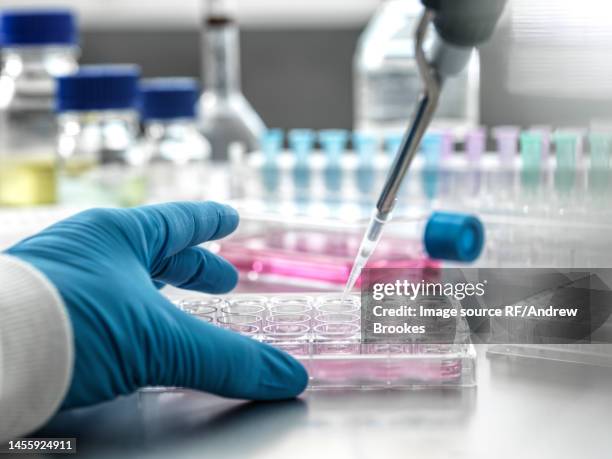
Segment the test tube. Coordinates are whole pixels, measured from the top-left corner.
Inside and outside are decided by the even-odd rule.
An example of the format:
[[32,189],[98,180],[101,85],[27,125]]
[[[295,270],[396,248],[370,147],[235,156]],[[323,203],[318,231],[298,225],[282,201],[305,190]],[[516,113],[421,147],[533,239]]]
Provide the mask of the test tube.
[[600,132],[592,132],[589,136],[590,159],[589,172],[589,191],[597,196],[604,197],[609,186],[610,166],[610,152],[612,144],[612,133]]
[[573,190],[575,185],[578,136],[577,132],[560,130],[555,132],[553,136],[553,140],[555,145],[556,157],[556,164],[554,176],[554,185],[557,192],[562,196],[566,197]]
[[515,190],[515,162],[518,155],[518,140],[520,132],[520,128],[516,126],[498,126],[492,129],[492,136],[496,141],[498,164],[498,169],[490,174],[487,181],[488,194],[490,198],[489,204],[497,208],[512,207],[513,205]]
[[439,195],[445,197],[450,196],[454,187],[453,167],[452,163],[455,149],[455,135],[452,129],[447,128],[438,130],[441,137],[441,146],[439,171]]
[[310,170],[309,157],[314,146],[315,138],[315,133],[310,129],[294,129],[288,132],[289,145],[295,156],[295,163],[293,173],[293,177],[297,196],[300,201],[308,198],[308,190],[310,183]]
[[466,152],[468,163],[474,168],[479,166],[485,149],[486,137],[486,129],[483,127],[479,127],[469,131],[466,135]]
[[551,126],[545,125],[534,125],[529,128],[529,131],[533,132],[537,132],[541,134],[542,148],[542,154],[541,158],[542,162],[542,167],[547,168],[548,166],[551,149],[550,147],[551,143],[552,135],[552,130]]
[[332,129],[327,130],[323,130],[319,132],[319,141],[325,154],[327,161],[324,172],[324,178],[326,189],[332,193],[336,193],[340,191],[342,186],[342,166],[341,161],[342,153],[346,150],[348,139],[348,133],[346,130]]
[[284,135],[283,130],[278,128],[265,130],[260,139],[260,147],[263,154],[266,160],[272,163],[276,161],[281,150],[283,145]]
[[465,146],[468,165],[469,168],[466,186],[468,196],[476,195],[479,193],[481,184],[481,162],[486,146],[486,129],[482,127],[478,127],[469,131],[466,135]]
[[265,192],[270,195],[277,192],[280,184],[280,176],[278,164],[278,156],[282,148],[284,135],[282,129],[268,129],[262,135],[260,141],[260,146],[264,159],[262,167],[262,179]]
[[358,158],[358,163],[356,175],[357,188],[361,194],[366,195],[372,192],[374,184],[374,160],[378,147],[378,140],[371,134],[360,132],[354,132],[352,138],[352,142]]
[[438,131],[441,137],[441,151],[440,158],[441,164],[451,159],[454,153],[455,143],[455,135],[452,129],[441,129]]
[[542,146],[542,134],[539,132],[525,131],[520,134],[521,158],[521,184],[525,190],[531,193],[535,192],[540,186]]
[[394,133],[388,134],[385,138],[384,142],[385,150],[386,154],[392,158],[398,153],[401,143],[403,139],[403,133]]
[[422,173],[422,180],[423,192],[426,198],[430,201],[436,198],[438,191],[438,176],[442,151],[442,135],[438,132],[427,132],[424,137],[421,144],[421,150],[424,157],[424,167]]
[[500,166],[504,169],[510,170],[514,168],[515,160],[518,150],[518,141],[520,130],[520,128],[516,126],[498,126],[492,129],[492,134],[496,141],[497,145],[497,149]]

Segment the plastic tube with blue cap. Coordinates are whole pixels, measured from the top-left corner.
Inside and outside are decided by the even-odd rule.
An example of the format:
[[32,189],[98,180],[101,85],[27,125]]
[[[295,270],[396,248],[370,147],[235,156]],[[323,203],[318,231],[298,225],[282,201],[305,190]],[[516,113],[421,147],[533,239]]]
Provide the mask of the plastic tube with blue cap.
[[347,147],[348,137],[348,131],[339,129],[328,129],[319,132],[319,142],[325,155],[326,161],[324,171],[324,179],[326,190],[335,199],[342,188],[342,167],[341,158]]
[[431,202],[437,197],[438,191],[438,178],[442,153],[443,140],[440,132],[427,132],[424,137],[421,144],[421,148],[424,159],[424,165],[422,173],[422,179],[423,193],[427,200]]
[[314,132],[310,129],[294,129],[288,132],[289,145],[294,155],[295,163],[294,161],[293,175],[294,187],[297,200],[300,201],[308,200],[311,175],[310,160],[310,155],[313,149],[316,137]]
[[372,193],[375,181],[374,160],[378,147],[378,140],[371,134],[360,132],[354,132],[352,139],[353,145],[357,155],[357,163],[356,178],[357,188],[362,195],[368,195]]

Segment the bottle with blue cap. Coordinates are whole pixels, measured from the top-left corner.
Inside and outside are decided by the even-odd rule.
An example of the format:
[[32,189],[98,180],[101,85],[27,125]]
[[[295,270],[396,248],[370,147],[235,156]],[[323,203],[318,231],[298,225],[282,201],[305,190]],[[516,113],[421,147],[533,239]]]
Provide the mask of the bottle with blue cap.
[[199,94],[198,86],[195,80],[188,78],[157,78],[143,81],[140,86],[141,98],[141,119],[145,126],[145,135],[141,145],[148,160],[148,193],[147,200],[151,202],[162,202],[172,200],[197,200],[204,199],[207,193],[205,180],[211,151],[210,143],[197,129],[195,108]]
[[78,67],[77,59],[78,55],[76,18],[70,10],[60,9],[7,9],[0,11],[0,42],[2,61],[0,77],[0,206],[23,206],[52,204],[56,202],[56,163],[54,149],[56,129],[53,107],[55,87],[53,78],[75,72]]
[[147,159],[144,152],[135,145],[138,133],[138,82],[140,74],[139,67],[132,65],[92,65],[81,67],[78,72],[57,78],[56,110],[58,114],[59,129],[57,143],[60,171],[59,189],[61,202],[65,204],[108,205],[130,206],[139,204],[144,201],[146,190],[145,176]]

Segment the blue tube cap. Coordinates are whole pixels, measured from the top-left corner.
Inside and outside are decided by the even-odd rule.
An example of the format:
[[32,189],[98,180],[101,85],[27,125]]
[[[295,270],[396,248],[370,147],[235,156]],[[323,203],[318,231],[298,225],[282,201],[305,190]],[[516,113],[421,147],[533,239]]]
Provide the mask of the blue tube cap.
[[276,153],[282,149],[284,140],[284,133],[282,129],[278,128],[271,128],[264,131],[260,138],[260,147],[263,151]]
[[141,98],[141,116],[144,121],[152,119],[164,120],[182,118],[192,119],[195,118],[195,107],[199,94],[198,85],[195,79],[189,78],[154,78],[142,82],[140,86]]
[[476,260],[481,253],[484,243],[484,228],[482,223],[476,216],[456,213],[434,212],[427,223],[424,236],[425,248],[430,257],[436,259],[469,262]]
[[91,65],[81,67],[78,72],[57,78],[56,107],[57,112],[72,111],[88,111],[136,109],[138,100],[138,80],[140,73],[139,67],[132,65]]
[[77,43],[77,28],[74,14],[69,9],[8,9],[0,12],[0,45],[7,47],[14,46],[59,45],[73,45]]

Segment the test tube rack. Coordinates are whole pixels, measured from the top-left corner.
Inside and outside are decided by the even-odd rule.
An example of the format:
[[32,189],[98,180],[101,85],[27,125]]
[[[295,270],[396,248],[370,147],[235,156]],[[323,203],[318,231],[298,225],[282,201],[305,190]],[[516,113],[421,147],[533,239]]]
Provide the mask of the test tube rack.
[[[487,144],[487,131],[483,128],[474,129],[462,139],[456,139],[447,132],[428,132],[422,142],[420,153],[415,157],[398,198],[397,213],[405,208],[446,209],[451,208],[457,211],[521,215],[556,218],[572,214],[579,218],[612,219],[610,200],[612,185],[612,134],[579,129],[539,127],[523,130],[513,126],[499,126],[491,130],[491,139]],[[262,143],[262,150],[254,152],[232,164],[232,173],[241,189],[233,194],[234,198],[260,199],[265,202],[293,203],[297,209],[349,206],[371,208],[376,200],[402,137],[391,136],[382,144],[376,137],[353,133],[354,150],[346,148],[348,135],[345,131],[321,131],[319,137],[328,132],[338,137],[344,132],[344,140],[329,144],[320,139],[321,149],[315,148],[315,134],[310,132],[310,143],[304,141],[306,130],[299,130],[301,143],[290,142],[292,149],[282,149],[282,137],[276,139],[276,149],[270,150],[268,144]]]

